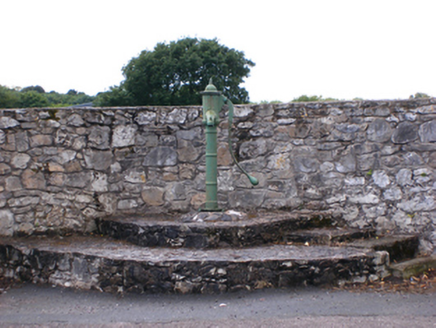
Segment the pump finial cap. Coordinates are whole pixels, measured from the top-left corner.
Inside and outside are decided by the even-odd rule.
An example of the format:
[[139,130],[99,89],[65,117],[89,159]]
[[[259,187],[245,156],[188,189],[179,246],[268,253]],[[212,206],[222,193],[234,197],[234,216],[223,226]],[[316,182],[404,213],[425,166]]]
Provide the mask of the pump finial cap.
[[205,91],[212,91],[217,92],[217,90],[215,86],[214,86],[212,82],[212,78],[210,78],[209,83],[206,88]]

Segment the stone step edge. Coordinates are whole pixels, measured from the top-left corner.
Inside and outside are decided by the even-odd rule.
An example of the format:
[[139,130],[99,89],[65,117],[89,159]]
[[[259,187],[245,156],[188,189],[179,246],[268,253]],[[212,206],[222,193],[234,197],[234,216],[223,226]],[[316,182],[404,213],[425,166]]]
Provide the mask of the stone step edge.
[[131,217],[121,218],[113,217],[99,218],[95,220],[98,233],[145,247],[182,247],[205,248],[216,248],[225,246],[232,247],[246,247],[284,241],[284,236],[287,232],[320,226],[331,225],[331,218],[327,217],[327,213],[282,213],[276,217],[268,212],[265,217],[241,222],[191,222],[187,223],[167,221],[142,221],[140,217]]
[[[95,289],[107,292],[122,292],[127,291],[173,293],[216,293],[243,289],[250,290],[271,287],[279,288],[310,284],[314,285],[327,284],[334,284],[340,281],[356,281],[381,278],[387,275],[387,265],[390,259],[386,251],[374,252],[370,250],[348,248],[352,256],[348,258],[343,255],[329,258],[311,259],[284,257],[277,259],[244,259],[233,262],[217,261],[205,259],[164,261],[135,260],[118,257],[114,259],[90,253],[89,248],[81,252],[74,249],[62,252],[56,246],[47,246],[40,249],[2,242],[0,246],[0,273],[7,277],[35,283],[43,283],[83,289]],[[114,253],[119,253],[119,249],[113,249]],[[287,247],[277,246],[283,250]]]
[[402,234],[400,235],[388,235],[380,237],[354,241],[347,243],[349,246],[356,247],[370,248],[376,251],[387,251],[390,255],[390,262],[398,261],[402,261],[407,259],[414,258],[418,254],[419,244],[419,236],[414,234]]
[[431,256],[421,257],[409,260],[391,264],[390,263],[389,268],[393,276],[404,279],[408,279],[412,277],[420,274],[430,269],[436,269],[436,254]]

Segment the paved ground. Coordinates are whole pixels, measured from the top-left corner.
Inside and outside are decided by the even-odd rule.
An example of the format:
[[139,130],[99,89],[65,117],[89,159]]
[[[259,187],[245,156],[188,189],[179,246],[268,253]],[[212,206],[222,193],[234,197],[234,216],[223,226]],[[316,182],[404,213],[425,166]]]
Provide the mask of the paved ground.
[[308,288],[281,290],[263,290],[252,292],[242,292],[219,295],[140,295],[132,294],[120,296],[92,291],[78,291],[47,286],[24,285],[12,288],[0,295],[0,327],[39,326],[58,327],[62,326],[125,327],[288,327],[436,327],[436,292],[432,291],[422,294],[398,292],[364,292],[315,288]]

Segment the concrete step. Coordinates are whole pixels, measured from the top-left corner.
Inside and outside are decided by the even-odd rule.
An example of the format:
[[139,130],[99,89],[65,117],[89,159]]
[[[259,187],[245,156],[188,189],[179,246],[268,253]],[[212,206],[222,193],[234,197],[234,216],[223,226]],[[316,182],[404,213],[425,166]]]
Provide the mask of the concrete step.
[[109,217],[96,220],[99,233],[105,235],[141,246],[150,247],[158,246],[163,247],[184,247],[201,249],[206,248],[231,247],[244,247],[255,246],[286,241],[285,236],[290,233],[306,229],[326,227],[335,227],[341,224],[339,219],[334,219],[330,212],[272,212],[258,213],[254,216],[246,215],[241,220],[225,213],[205,213],[193,213],[185,216],[164,214],[150,214],[141,216]]
[[73,236],[45,238],[39,237],[4,239],[0,240],[0,275],[25,281],[88,289],[96,289],[108,292],[122,292],[127,291],[173,293],[214,293],[244,289],[249,290],[270,287],[284,287],[311,284],[334,284],[341,281],[363,281],[382,277],[388,275],[387,266],[390,258],[385,251],[375,251],[369,248],[348,246],[338,247],[327,246],[273,245],[258,247],[211,249],[199,249],[142,247],[104,237],[88,236]]
[[390,267],[392,274],[396,277],[405,279],[409,279],[410,277],[418,275],[430,269],[436,269],[436,254],[431,256],[421,257],[397,263],[391,264]]

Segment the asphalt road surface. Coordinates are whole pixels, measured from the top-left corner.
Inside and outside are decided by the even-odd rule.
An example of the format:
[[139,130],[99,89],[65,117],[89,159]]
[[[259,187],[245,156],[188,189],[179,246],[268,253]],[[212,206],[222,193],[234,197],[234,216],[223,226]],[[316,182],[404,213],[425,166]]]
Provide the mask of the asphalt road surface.
[[317,288],[309,288],[230,293],[219,295],[168,295],[130,294],[123,296],[101,293],[97,291],[78,291],[56,287],[29,285],[12,288],[0,295],[0,327],[30,327],[34,326],[57,327],[74,327],[78,326],[95,327],[318,327],[436,327],[436,293],[421,294],[337,291]]

